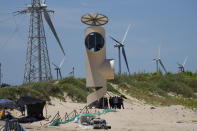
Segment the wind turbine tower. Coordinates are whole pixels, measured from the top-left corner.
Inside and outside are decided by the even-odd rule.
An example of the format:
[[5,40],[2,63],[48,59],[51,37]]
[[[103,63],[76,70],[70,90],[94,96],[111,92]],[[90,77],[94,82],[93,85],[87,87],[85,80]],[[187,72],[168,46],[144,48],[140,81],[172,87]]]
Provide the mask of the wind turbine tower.
[[117,73],[121,74],[121,52],[120,54],[121,50],[122,47],[122,54],[124,58],[126,65],[129,75],[130,75],[130,71],[127,59],[124,47],[125,45],[125,41],[129,30],[131,25],[129,25],[127,29],[121,42],[114,38],[115,37],[109,36],[112,40],[116,42],[117,43],[113,46],[116,48],[118,48],[118,52],[119,64],[119,72]]
[[31,5],[30,5],[25,9],[21,11],[17,11],[21,14],[25,14],[28,13],[30,14],[30,18],[29,33],[27,50],[26,55],[26,59],[24,75],[24,83],[36,82],[41,81],[48,81],[52,79],[52,77],[50,63],[47,46],[44,27],[43,22],[43,15],[50,28],[54,35],[64,55],[65,55],[65,53],[56,32],[49,15],[50,12],[55,12],[51,10],[48,10],[46,4],[46,0],[43,0],[41,5],[40,0],[31,0]]

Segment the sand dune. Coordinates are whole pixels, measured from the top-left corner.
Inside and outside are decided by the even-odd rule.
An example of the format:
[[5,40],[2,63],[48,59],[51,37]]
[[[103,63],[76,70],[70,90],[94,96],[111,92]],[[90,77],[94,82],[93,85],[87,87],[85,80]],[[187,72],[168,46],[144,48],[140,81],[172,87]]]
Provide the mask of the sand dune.
[[[113,131],[196,131],[197,129],[197,112],[179,105],[166,107],[153,107],[149,105],[144,104],[144,103],[133,98],[132,98],[125,100],[125,109],[118,109],[117,112],[111,112],[100,116],[101,118],[106,119],[108,125],[111,125]],[[66,112],[69,113],[74,110],[80,111],[85,105],[86,104],[78,103],[74,103],[71,101],[67,102],[63,102],[56,99],[52,99],[52,105],[47,105],[47,114],[53,116],[59,111],[61,117],[63,117]],[[72,131],[85,130],[80,128],[79,127],[77,123],[70,122],[72,123],[63,124],[57,127],[51,127],[45,126],[43,125],[50,121],[40,121],[42,122],[37,122],[29,124],[25,124],[23,125],[27,130],[32,131],[42,130],[43,131]],[[90,112],[95,112],[101,110],[95,109],[91,109]],[[43,114],[46,114],[45,110]],[[87,129],[90,130],[94,130],[92,129]]]

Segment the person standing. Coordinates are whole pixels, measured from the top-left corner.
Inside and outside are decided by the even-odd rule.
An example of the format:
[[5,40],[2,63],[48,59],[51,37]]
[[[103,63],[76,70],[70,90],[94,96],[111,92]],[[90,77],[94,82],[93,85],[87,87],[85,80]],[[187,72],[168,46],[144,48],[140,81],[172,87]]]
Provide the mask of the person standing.
[[121,105],[124,110],[124,105],[123,101],[124,101],[122,97],[120,97],[120,107]]
[[114,108],[116,109],[118,105],[118,97],[116,95],[113,100]]

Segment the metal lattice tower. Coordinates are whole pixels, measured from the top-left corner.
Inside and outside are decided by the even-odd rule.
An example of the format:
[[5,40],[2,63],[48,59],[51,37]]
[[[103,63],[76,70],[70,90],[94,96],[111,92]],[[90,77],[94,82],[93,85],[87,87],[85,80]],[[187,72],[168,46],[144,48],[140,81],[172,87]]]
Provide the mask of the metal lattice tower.
[[43,23],[42,14],[43,8],[41,7],[40,0],[32,0],[31,7],[28,8],[28,12],[30,13],[30,17],[29,34],[27,51],[26,56],[26,60],[24,76],[24,83],[34,82],[41,81],[47,81],[52,79],[50,64],[48,53],[46,40],[44,28]]
[[22,14],[30,13],[30,18],[29,33],[27,50],[26,57],[26,61],[24,75],[24,83],[36,82],[41,81],[48,81],[52,79],[52,77],[50,63],[47,46],[44,27],[43,22],[43,16],[51,29],[64,55],[65,55],[64,50],[61,44],[56,32],[49,15],[48,13],[50,12],[54,12],[55,11],[45,9],[47,8],[47,7],[45,3],[45,0],[42,1],[42,5],[39,0],[31,0],[31,5],[26,9],[21,11],[17,11],[21,14]]

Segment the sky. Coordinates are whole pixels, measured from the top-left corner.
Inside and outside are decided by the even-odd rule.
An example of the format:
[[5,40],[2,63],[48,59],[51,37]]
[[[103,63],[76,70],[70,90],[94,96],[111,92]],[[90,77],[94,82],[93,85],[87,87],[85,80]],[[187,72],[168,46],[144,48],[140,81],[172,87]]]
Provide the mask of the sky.
[[[131,28],[128,33],[125,43],[125,49],[131,73],[148,72],[156,72],[156,64],[152,61],[158,54],[158,49],[161,44],[161,59],[168,72],[177,73],[178,70],[176,62],[182,63],[187,55],[189,59],[185,65],[185,69],[193,72],[197,72],[197,61],[196,57],[197,41],[197,7],[196,9],[197,1],[195,0],[46,0],[47,8],[55,11],[55,13],[50,15],[66,54],[66,58],[61,70],[63,77],[68,77],[74,65],[75,69],[75,77],[86,77],[84,31],[88,26],[80,22],[80,20],[83,15],[89,13],[98,13],[106,15],[109,19],[109,22],[104,26],[106,33],[107,57],[115,59],[115,72],[118,73],[118,49],[113,46],[115,43],[107,36],[111,35],[121,41],[123,37],[128,25],[131,24]],[[7,83],[13,85],[19,85],[23,83],[24,71],[27,44],[29,21],[30,17],[29,14],[19,15],[15,15],[12,13],[26,8],[31,2],[31,0],[0,0],[0,61],[2,64],[3,83]],[[64,57],[56,41],[45,20],[44,19],[44,24],[50,60],[52,62],[58,64]],[[125,63],[122,56],[122,72],[127,72]],[[54,67],[51,64],[51,67],[53,78],[56,78]]]

